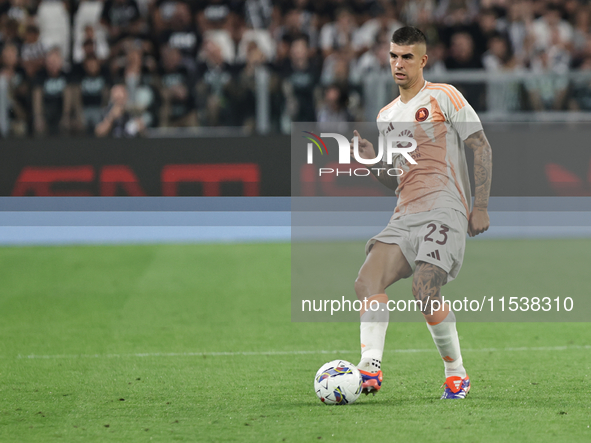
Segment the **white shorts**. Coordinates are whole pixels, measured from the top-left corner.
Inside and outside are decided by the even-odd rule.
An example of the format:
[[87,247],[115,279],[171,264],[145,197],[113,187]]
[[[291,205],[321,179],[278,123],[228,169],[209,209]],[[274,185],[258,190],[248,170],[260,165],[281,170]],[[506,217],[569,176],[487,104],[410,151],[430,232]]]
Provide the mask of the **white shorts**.
[[461,268],[463,260],[468,226],[468,221],[462,213],[454,209],[448,208],[438,208],[429,211],[406,215],[391,220],[385,229],[368,241],[366,245],[366,254],[368,254],[376,241],[388,244],[397,244],[414,272],[417,260],[433,264],[448,272],[447,282],[451,281],[457,277]]

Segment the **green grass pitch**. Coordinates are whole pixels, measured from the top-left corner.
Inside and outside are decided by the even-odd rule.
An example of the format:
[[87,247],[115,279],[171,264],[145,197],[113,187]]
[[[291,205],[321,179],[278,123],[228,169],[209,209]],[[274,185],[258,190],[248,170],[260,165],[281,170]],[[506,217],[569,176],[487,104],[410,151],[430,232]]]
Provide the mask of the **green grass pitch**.
[[[374,397],[362,397],[352,406],[330,407],[319,403],[313,391],[313,374],[325,362],[339,357],[358,362],[358,326],[353,323],[291,323],[290,318],[290,244],[94,246],[0,248],[0,442],[149,442],[275,442],[336,441],[357,442],[590,442],[591,438],[591,330],[587,323],[459,323],[466,366],[473,381],[473,390],[465,401],[439,401],[444,368],[423,322],[390,324],[383,363],[385,379],[382,391]],[[447,289],[471,295],[475,291],[528,293],[548,285],[556,291],[589,291],[589,240],[507,241],[470,241],[461,276]],[[509,275],[498,275],[494,262],[513,261]],[[539,272],[549,258],[539,250],[551,251],[554,273]],[[337,354],[321,354],[322,350],[344,350]],[[406,281],[397,290],[409,289]]]

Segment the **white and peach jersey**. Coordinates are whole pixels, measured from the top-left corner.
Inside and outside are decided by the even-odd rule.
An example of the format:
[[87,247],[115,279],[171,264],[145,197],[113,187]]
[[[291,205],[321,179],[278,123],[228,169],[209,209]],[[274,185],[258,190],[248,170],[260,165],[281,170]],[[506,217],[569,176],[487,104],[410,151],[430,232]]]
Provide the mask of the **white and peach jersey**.
[[463,141],[483,127],[475,111],[456,88],[447,84],[427,82],[416,96],[406,103],[397,98],[381,110],[377,117],[378,128],[383,136],[412,137],[417,141],[417,148],[409,154],[418,164],[411,164],[400,154],[394,157],[393,166],[403,170],[403,174],[398,177],[398,186],[396,190],[398,201],[394,214],[394,219],[403,215],[428,211],[437,208],[452,208],[461,212],[468,218],[471,207],[471,194],[468,170]]

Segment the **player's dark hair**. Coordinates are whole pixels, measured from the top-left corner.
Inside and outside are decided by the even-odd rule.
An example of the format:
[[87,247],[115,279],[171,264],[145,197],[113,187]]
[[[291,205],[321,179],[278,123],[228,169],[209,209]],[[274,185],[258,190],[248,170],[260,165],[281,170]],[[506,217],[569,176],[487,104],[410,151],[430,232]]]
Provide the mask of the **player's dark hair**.
[[400,46],[407,45],[419,44],[421,43],[426,45],[427,42],[425,34],[422,31],[415,27],[410,26],[406,26],[398,29],[392,34],[391,42],[395,44]]

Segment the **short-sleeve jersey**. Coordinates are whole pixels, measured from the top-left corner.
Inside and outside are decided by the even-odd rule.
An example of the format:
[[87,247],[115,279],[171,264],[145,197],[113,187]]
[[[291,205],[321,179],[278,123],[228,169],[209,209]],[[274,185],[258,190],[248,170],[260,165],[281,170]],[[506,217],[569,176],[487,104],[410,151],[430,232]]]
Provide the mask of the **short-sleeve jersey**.
[[475,111],[456,88],[447,84],[426,82],[418,94],[405,104],[397,98],[381,110],[377,117],[378,129],[383,137],[412,137],[417,141],[417,148],[409,154],[417,164],[410,164],[401,153],[393,158],[393,166],[402,169],[403,173],[398,178],[398,186],[396,190],[398,201],[394,214],[394,219],[403,215],[429,211],[436,208],[454,208],[468,217],[471,206],[471,194],[469,177],[463,141],[483,127]]

